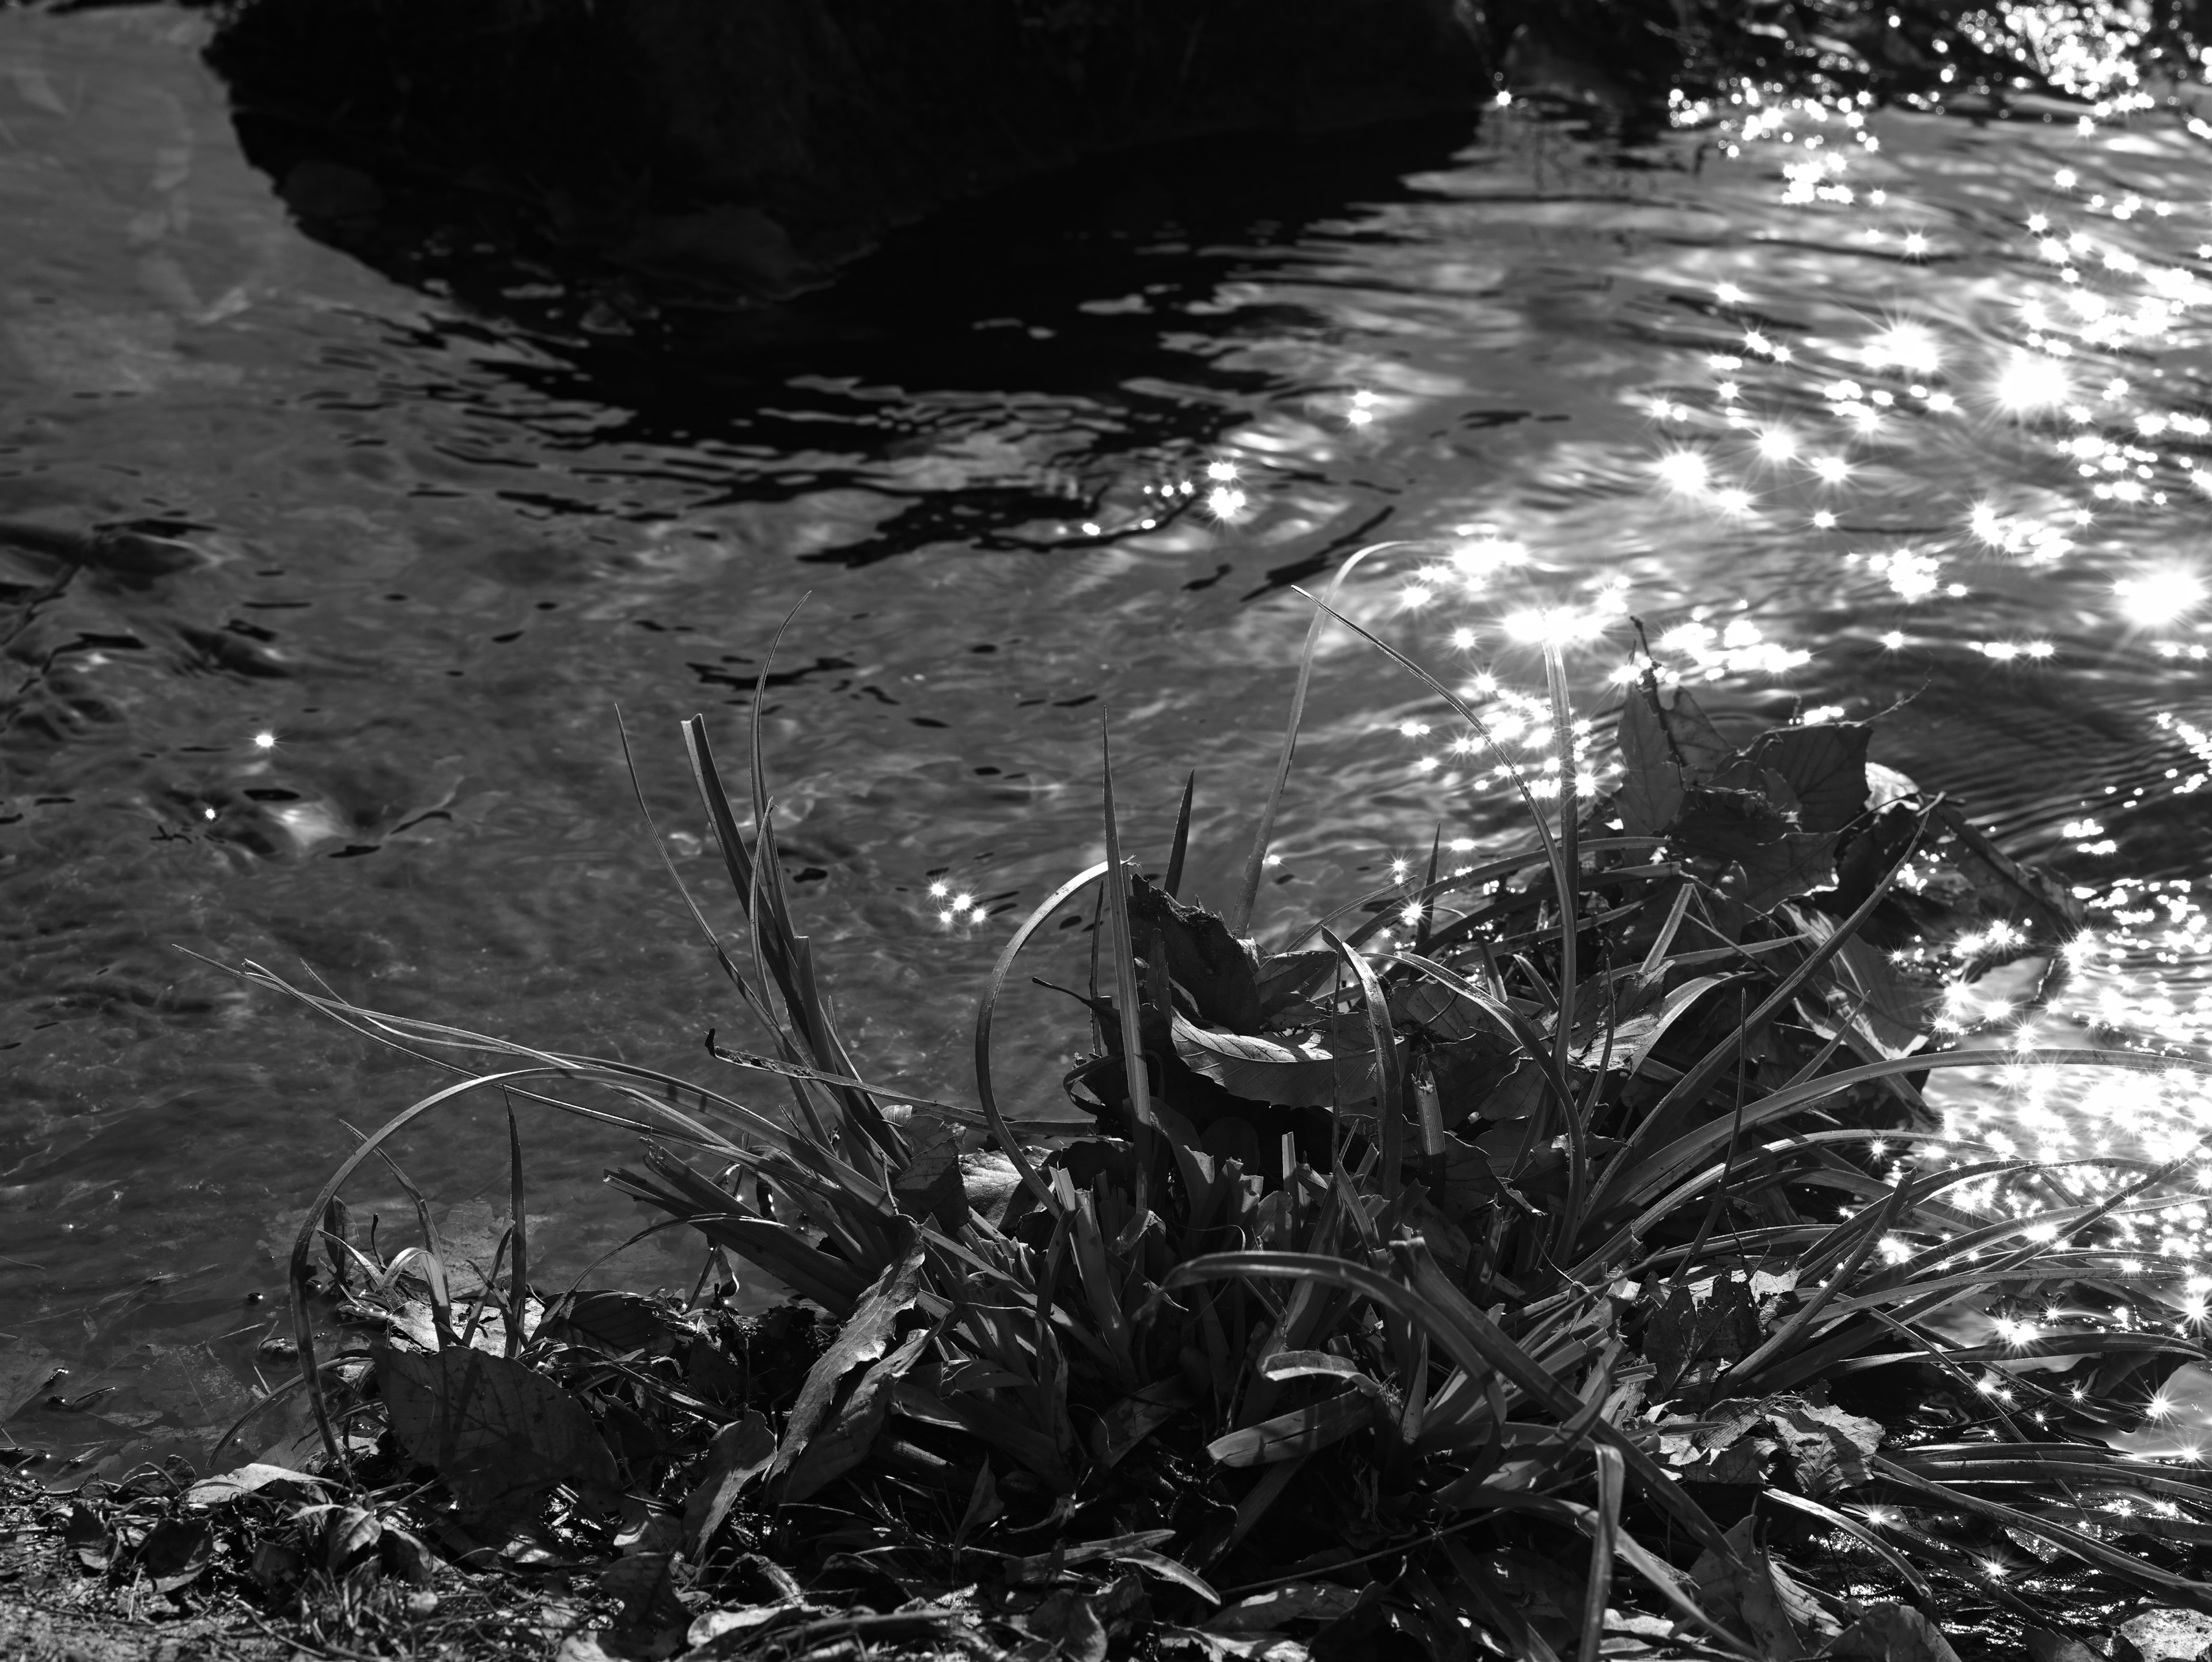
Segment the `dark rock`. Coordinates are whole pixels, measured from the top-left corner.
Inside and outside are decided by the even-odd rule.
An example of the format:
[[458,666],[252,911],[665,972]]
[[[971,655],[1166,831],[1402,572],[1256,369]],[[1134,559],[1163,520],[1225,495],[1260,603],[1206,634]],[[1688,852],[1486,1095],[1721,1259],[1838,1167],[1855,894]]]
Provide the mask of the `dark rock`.
[[376,216],[394,167],[516,204],[557,241],[674,278],[770,295],[802,288],[872,246],[885,230],[951,202],[1106,154],[1209,134],[1323,131],[1476,108],[1493,93],[1484,25],[1470,0],[1202,0],[1168,8],[1122,0],[244,0],[228,15],[210,57],[232,83],[242,134],[302,219],[342,228]]

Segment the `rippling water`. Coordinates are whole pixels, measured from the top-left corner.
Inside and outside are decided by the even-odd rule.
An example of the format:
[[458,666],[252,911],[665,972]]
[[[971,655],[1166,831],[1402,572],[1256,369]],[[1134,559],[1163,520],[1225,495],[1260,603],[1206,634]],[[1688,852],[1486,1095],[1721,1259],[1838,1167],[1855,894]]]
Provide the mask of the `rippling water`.
[[[1097,734],[1110,709],[1131,837],[1162,850],[1184,769],[1200,770],[1194,886],[1225,898],[1267,772],[1315,581],[1367,541],[1424,539],[1364,565],[1346,604],[1413,653],[1509,697],[1540,677],[1504,621],[1537,606],[1592,616],[1572,673],[1601,733],[1634,616],[1725,721],[1882,715],[1875,757],[1963,800],[2012,853],[2051,864],[2098,906],[2034,1033],[2193,1044],[2208,1027],[2204,783],[2212,769],[2202,531],[2212,509],[2211,161],[2173,116],[2093,123],[1743,106],[1633,144],[1510,107],[1465,132],[1313,149],[1223,148],[1097,171],[916,234],[832,293],[774,311],[672,318],[459,248],[378,271],[302,234],[238,147],[191,18],[151,9],[0,21],[0,518],[60,527],[131,524],[181,542],[177,559],[80,568],[0,544],[0,1385],[19,1438],[118,1458],[242,1407],[300,1208],[360,1128],[436,1086],[424,1068],[240,988],[191,955],[322,977],[362,1003],[697,1073],[726,1004],[629,794],[616,712],[628,722],[660,837],[687,881],[714,892],[672,722],[703,708],[734,749],[775,623],[809,594],[772,679],[764,730],[793,890],[870,1073],[958,1093],[974,994],[1015,912],[1097,853]],[[1388,665],[1333,637],[1292,783],[1261,932],[1423,856],[1434,828],[1472,848],[1516,835],[1504,790]],[[2212,1120],[2191,1087],[2113,1093],[2027,1074],[1951,1091],[1955,1128],[2053,1154],[2176,1152]],[[533,1251],[573,1272],[637,1225],[597,1182],[617,1139],[530,1123]],[[455,1110],[402,1152],[464,1250],[487,1251],[504,1211],[503,1115],[491,1101]],[[1038,991],[999,1024],[1017,1102],[1048,1111],[1078,1030]],[[1957,1024],[2011,1032],[2032,978],[2020,969],[1954,999]],[[691,1265],[645,1245],[621,1274],[688,1282]],[[2197,1255],[2200,1221],[2174,1215],[2144,1245]],[[362,1210],[406,1211],[388,1176],[360,1186]],[[75,1409],[40,1405],[58,1364]]]

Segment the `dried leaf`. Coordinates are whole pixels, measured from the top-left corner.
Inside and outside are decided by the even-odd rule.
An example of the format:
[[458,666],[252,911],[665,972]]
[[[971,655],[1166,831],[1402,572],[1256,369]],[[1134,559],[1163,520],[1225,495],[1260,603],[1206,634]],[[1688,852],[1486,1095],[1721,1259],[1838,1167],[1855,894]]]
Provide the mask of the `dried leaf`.
[[674,1559],[667,1553],[642,1553],[619,1559],[599,1574],[598,1584],[600,1592],[622,1599],[625,1621],[664,1625],[684,1614],[671,1580]]
[[684,1537],[693,1558],[702,1555],[748,1482],[768,1467],[775,1454],[775,1440],[763,1414],[750,1409],[739,1420],[721,1428],[710,1445],[706,1469],[687,1501],[684,1516]]
[[326,1497],[323,1482],[307,1474],[275,1464],[254,1463],[194,1483],[184,1496],[188,1505],[210,1507],[224,1504],[248,1495],[268,1491],[283,1499],[301,1501],[319,1501]]
[[211,1558],[212,1529],[204,1518],[173,1518],[154,1527],[141,1545],[138,1562],[160,1592],[171,1594],[190,1585],[205,1571]]
[[2212,1649],[2212,1615],[2192,1610],[2161,1609],[2140,1613],[2120,1624],[2119,1633],[2134,1646],[2145,1662],[2197,1662]]
[[1110,1405],[1101,1416],[1093,1434],[1092,1451],[1102,1468],[1109,1469],[1171,1417],[1192,1406],[1195,1394],[1179,1377],[1150,1385]]
[[1349,1613],[1359,1598],[1356,1591],[1331,1583],[1295,1581],[1251,1596],[1217,1610],[1204,1624],[1206,1632],[1220,1635],[1257,1634],[1278,1630],[1291,1622],[1304,1620],[1332,1621]]
[[1644,1339],[1644,1355],[1657,1370],[1652,1386],[1653,1398],[1662,1401],[1690,1385],[1711,1379],[1718,1367],[1749,1354],[1761,1341],[1755,1305],[1746,1279],[1732,1273],[1717,1275],[1703,1294],[1692,1284],[1676,1284],[1653,1317]]
[[969,1205],[961,1162],[961,1129],[950,1122],[942,1122],[909,1134],[911,1160],[894,1180],[894,1194],[900,1209],[910,1216],[932,1221],[948,1233],[957,1233],[969,1222]]
[[520,1363],[472,1349],[422,1354],[387,1348],[378,1355],[378,1377],[394,1431],[412,1460],[438,1471],[465,1514],[475,1517],[526,1505],[557,1482],[573,1482],[586,1490],[611,1491],[617,1482],[617,1464],[583,1404],[549,1379]]
[[1138,954],[1145,957],[1156,939],[1165,943],[1166,966],[1174,983],[1189,995],[1200,1016],[1207,1022],[1237,1033],[1258,1031],[1263,1014],[1259,966],[1250,944],[1237,938],[1221,917],[1203,907],[1182,904],[1142,876],[1132,879],[1127,897],[1128,914]]
[[828,1413],[839,1385],[850,1369],[883,1356],[899,1317],[913,1306],[917,1295],[925,1255],[921,1233],[913,1231],[900,1257],[886,1267],[860,1298],[834,1342],[811,1368],[790,1415],[769,1474],[773,1479],[791,1470]]
[[1772,1481],[1777,1460],[1788,1462],[1800,1491],[1815,1497],[1872,1480],[1867,1460],[1880,1446],[1883,1431],[1878,1422],[1831,1407],[1820,1407],[1792,1394],[1754,1401],[1726,1401],[1708,1407],[1694,1429],[1672,1434],[1662,1425],[1662,1456],[1687,1480],[1759,1485]]
[[672,1322],[662,1303],[636,1294],[611,1290],[586,1290],[562,1302],[557,1318],[547,1333],[571,1342],[584,1342],[617,1356],[660,1346],[684,1336],[682,1330]]
[[1226,1032],[1196,1026],[1177,1013],[1172,1018],[1173,1043],[1178,1056],[1195,1072],[1215,1081],[1231,1094],[1249,1100],[1283,1106],[1327,1106],[1372,1095],[1375,1056],[1350,1022],[1339,1033],[1291,1039]]
[[1832,1658],[1868,1659],[1868,1662],[1960,1662],[1956,1653],[1926,1615],[1907,1606],[1893,1604],[1871,1606],[1829,1647],[1824,1655]]
[[915,1364],[932,1335],[931,1329],[917,1330],[896,1349],[870,1367],[848,1397],[830,1428],[811,1439],[785,1481],[783,1500],[803,1501],[864,1460],[872,1449],[891,1407],[891,1386]]
[[1741,1562],[1733,1566],[1710,1548],[1701,1554],[1692,1569],[1703,1604],[1744,1636],[1753,1640],[1772,1662],[1791,1662],[1816,1653],[1818,1639],[1834,1633],[1838,1626],[1787,1571],[1754,1543],[1753,1518],[1746,1517],[1727,1532],[1727,1539]]

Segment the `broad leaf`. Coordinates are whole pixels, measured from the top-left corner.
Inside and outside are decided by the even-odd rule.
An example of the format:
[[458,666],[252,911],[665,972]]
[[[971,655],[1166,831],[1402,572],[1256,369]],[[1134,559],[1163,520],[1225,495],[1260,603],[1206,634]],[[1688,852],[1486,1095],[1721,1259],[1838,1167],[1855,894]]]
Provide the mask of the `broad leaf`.
[[1759,736],[1744,754],[1752,767],[1779,775],[1794,794],[1798,805],[1798,825],[1801,830],[1816,832],[1838,832],[1865,813],[1869,795],[1867,755],[1871,729],[1864,723],[1835,722],[1773,729]]
[[1195,1072],[1215,1081],[1231,1094],[1252,1101],[1286,1106],[1324,1106],[1373,1094],[1374,1052],[1358,1046],[1348,1023],[1342,1041],[1316,1038],[1292,1040],[1224,1032],[1199,1026],[1176,1013],[1171,1020],[1176,1053]]
[[776,1441],[764,1417],[757,1410],[749,1410],[740,1420],[724,1426],[712,1440],[706,1470],[686,1501],[683,1530],[689,1554],[695,1558],[701,1555],[747,1485],[773,1462]]
[[1680,807],[1686,782],[1675,758],[1652,693],[1641,685],[1630,686],[1616,729],[1624,775],[1618,798],[1625,827],[1632,835],[1660,835],[1671,825]]
[[781,1495],[786,1501],[803,1501],[865,1460],[872,1449],[891,1406],[891,1387],[915,1363],[933,1332],[926,1327],[913,1333],[901,1345],[868,1369],[840,1409],[835,1422],[810,1440],[801,1457],[792,1465]]
[[1728,1540],[1741,1562],[1731,1563],[1710,1550],[1701,1555],[1692,1569],[1702,1604],[1754,1641],[1762,1655],[1784,1662],[1815,1654],[1822,1640],[1836,1633],[1838,1624],[1826,1616],[1820,1604],[1775,1560],[1758,1547],[1753,1538],[1753,1519],[1747,1516],[1728,1531]]
[[1250,945],[1235,937],[1222,917],[1200,906],[1186,905],[1139,875],[1130,881],[1127,905],[1135,955],[1150,960],[1157,941],[1165,946],[1166,966],[1175,983],[1185,989],[1205,1020],[1233,1032],[1253,1032],[1261,1025],[1262,1001],[1256,960]]
[[325,1499],[325,1490],[321,1480],[292,1469],[274,1464],[255,1463],[195,1482],[185,1495],[188,1506],[216,1506],[267,1489],[287,1500],[310,1501]]
[[612,1491],[617,1482],[617,1464],[580,1400],[528,1366],[472,1349],[424,1354],[387,1348],[378,1355],[378,1378],[393,1430],[413,1462],[436,1470],[465,1515],[480,1516],[527,1506],[556,1483],[572,1483],[588,1491]]
[[899,1317],[915,1303],[926,1255],[921,1233],[913,1231],[905,1251],[863,1294],[833,1343],[811,1366],[790,1415],[769,1475],[774,1477],[790,1472],[829,1411],[839,1384],[850,1369],[883,1356]]
[[[1831,1643],[1822,1654],[1826,1657],[1869,1662],[1960,1662],[1958,1654],[1923,1612],[1901,1604],[1883,1604],[1864,1608],[1854,1623]],[[2084,1647],[2075,1646],[2085,1657],[2091,1654]]]

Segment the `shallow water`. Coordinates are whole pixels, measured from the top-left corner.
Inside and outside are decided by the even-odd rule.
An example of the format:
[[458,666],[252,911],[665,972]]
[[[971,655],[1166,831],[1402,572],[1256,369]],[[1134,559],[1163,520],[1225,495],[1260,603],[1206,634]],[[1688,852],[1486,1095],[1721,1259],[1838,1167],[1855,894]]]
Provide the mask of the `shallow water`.
[[[2212,368],[2202,284],[2212,160],[2169,116],[2103,128],[1875,113],[1871,151],[1835,118],[1615,144],[1513,109],[1466,133],[1298,151],[1222,149],[1097,173],[917,234],[832,293],[770,312],[669,319],[465,250],[377,270],[304,235],[239,149],[192,19],[153,9],[0,22],[0,520],[155,530],[190,551],[155,569],[77,569],[0,545],[0,1387],[15,1436],[102,1460],[133,1458],[243,1407],[300,1212],[349,1135],[443,1081],[198,960],[320,976],[362,1004],[703,1075],[705,1030],[738,1026],[630,794],[616,714],[627,722],[663,849],[727,928],[673,724],[702,709],[734,755],[771,634],[804,595],[769,695],[763,734],[793,892],[868,1071],[927,1095],[963,1095],[974,994],[1013,919],[1097,852],[1097,728],[1110,709],[1127,837],[1158,856],[1185,768],[1200,770],[1192,886],[1225,900],[1272,759],[1314,581],[1366,541],[1433,539],[1365,565],[1346,604],[1425,661],[1528,688],[1541,678],[1503,621],[1534,606],[1626,606],[1725,719],[1885,713],[1875,751],[2100,898],[2097,925],[2037,1032],[2195,1042],[2206,1023],[2204,778],[2212,763],[2201,567]],[[1416,691],[1355,642],[1329,639],[1260,927],[1351,897],[1443,834],[1481,847],[1510,841],[1517,815]],[[2023,1078],[1954,1089],[1954,1114],[2033,1153],[2173,1152],[2212,1121],[2197,1093]],[[576,1271],[641,1221],[599,1183],[619,1137],[526,1119],[538,1263]],[[401,1153],[465,1251],[488,1252],[505,1214],[504,1115],[491,1099],[454,1108]],[[1029,989],[1000,1018],[1002,1091],[1044,1113],[1083,1029]],[[1600,718],[1633,639],[1614,615],[1572,661],[1579,702]],[[688,1283],[695,1265],[653,1243],[602,1274]],[[1985,985],[1955,1007],[1960,1023],[2013,1032]],[[2024,225],[2039,212],[2086,243],[2051,259]],[[408,1213],[393,1179],[356,1186],[361,1212]],[[1847,167],[1793,183],[1811,131]],[[1036,972],[1080,975],[1073,930]],[[2194,1256],[2199,1219],[2144,1238]]]

